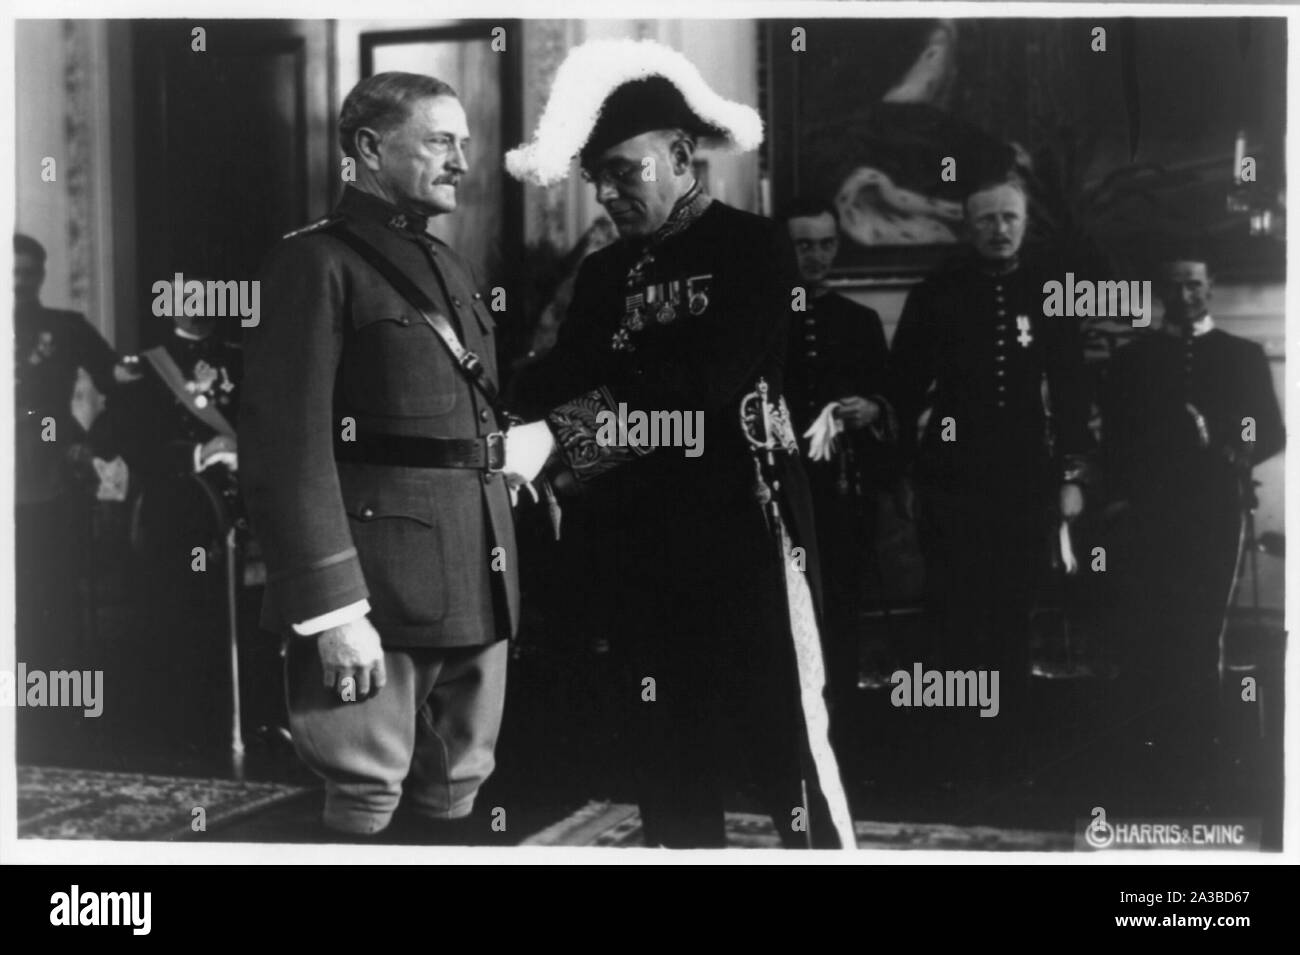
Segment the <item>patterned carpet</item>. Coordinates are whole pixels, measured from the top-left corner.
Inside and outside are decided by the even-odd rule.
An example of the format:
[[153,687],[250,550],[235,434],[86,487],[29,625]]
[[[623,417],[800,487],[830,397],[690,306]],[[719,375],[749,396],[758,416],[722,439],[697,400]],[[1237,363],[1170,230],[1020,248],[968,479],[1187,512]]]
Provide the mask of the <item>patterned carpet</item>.
[[89,840],[176,840],[203,836],[191,827],[200,816],[193,811],[200,808],[208,832],[271,806],[303,795],[307,790],[296,786],[204,778],[187,778],[42,767],[20,766],[17,770],[18,833],[19,838]]
[[[859,849],[1003,851],[1073,851],[1073,837],[1067,832],[1048,832],[975,826],[963,827],[941,824],[895,823],[856,821],[854,825]],[[637,806],[621,803],[591,802],[560,822],[524,840],[522,845],[637,847],[642,845],[641,824]],[[780,848],[780,842],[770,818],[764,815],[728,812],[726,818],[728,846],[734,848]]]

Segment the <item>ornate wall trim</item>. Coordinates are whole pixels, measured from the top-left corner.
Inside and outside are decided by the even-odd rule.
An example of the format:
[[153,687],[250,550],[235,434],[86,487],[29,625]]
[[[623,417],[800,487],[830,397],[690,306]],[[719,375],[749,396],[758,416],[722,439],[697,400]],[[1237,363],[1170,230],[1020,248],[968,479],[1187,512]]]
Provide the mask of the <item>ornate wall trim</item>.
[[66,229],[68,244],[67,262],[70,306],[79,311],[93,313],[94,288],[93,259],[93,186],[89,168],[93,146],[93,82],[90,44],[86,23],[64,20],[61,25],[64,57],[63,81],[64,95],[63,129],[65,152],[59,171],[65,183],[68,206]]

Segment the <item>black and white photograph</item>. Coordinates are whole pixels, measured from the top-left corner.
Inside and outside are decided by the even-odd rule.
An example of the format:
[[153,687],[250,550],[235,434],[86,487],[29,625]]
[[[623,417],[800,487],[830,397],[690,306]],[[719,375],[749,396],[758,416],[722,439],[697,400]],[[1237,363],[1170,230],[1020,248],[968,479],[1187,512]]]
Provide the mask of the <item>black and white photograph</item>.
[[[813,3],[610,4],[599,19],[566,14],[566,5],[367,4],[300,20],[301,7],[160,8],[22,8],[12,26],[12,342],[5,536],[0,841],[9,860],[290,862],[311,851],[366,862],[835,863],[1274,862],[1295,851],[1294,742],[1287,734],[1286,404],[1298,377],[1288,366],[1287,148],[1292,10],[1233,6]],[[49,921],[86,918],[74,884]]]

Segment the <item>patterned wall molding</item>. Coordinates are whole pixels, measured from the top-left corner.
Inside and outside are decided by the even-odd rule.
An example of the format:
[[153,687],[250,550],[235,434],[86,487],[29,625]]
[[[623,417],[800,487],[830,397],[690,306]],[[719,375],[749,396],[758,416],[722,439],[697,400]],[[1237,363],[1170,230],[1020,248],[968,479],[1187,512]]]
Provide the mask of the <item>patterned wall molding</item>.
[[66,20],[61,23],[64,58],[63,80],[64,96],[63,134],[65,153],[59,165],[59,173],[64,180],[68,202],[67,235],[70,308],[94,314],[91,307],[94,297],[93,250],[93,186],[89,167],[93,146],[94,108],[92,62],[87,23]]

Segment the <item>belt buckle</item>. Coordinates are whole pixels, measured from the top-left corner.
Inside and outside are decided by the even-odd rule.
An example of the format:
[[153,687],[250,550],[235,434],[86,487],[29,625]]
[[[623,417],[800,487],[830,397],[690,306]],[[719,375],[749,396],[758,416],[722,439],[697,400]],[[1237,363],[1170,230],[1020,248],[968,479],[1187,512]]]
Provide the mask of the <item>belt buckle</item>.
[[501,473],[504,469],[506,461],[506,454],[505,433],[497,431],[486,435],[487,457],[487,469],[489,473]]

